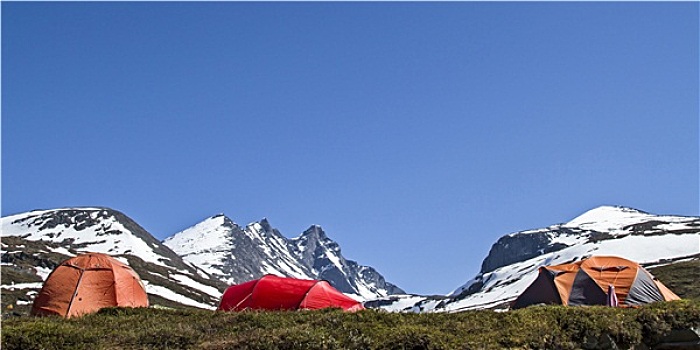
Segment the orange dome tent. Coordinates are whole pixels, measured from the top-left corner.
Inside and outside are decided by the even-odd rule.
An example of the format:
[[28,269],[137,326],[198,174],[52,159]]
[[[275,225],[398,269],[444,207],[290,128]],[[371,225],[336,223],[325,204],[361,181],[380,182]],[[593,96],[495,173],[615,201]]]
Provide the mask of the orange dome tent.
[[294,278],[285,278],[272,275],[266,275],[259,279],[228,287],[222,296],[218,310],[229,311],[241,311],[247,309],[278,310],[319,309],[333,307],[341,308],[347,311],[353,311],[364,309],[361,303],[345,295],[334,288],[326,281],[296,279]]
[[647,271],[637,263],[619,257],[607,256],[595,256],[573,263],[540,267],[538,277],[513,303],[513,309],[520,308],[535,304],[555,304],[575,306],[580,305],[603,305],[629,307],[659,301],[679,300],[680,298],[657,280]]
[[66,318],[95,312],[104,307],[148,307],[148,297],[139,276],[127,265],[107,255],[98,253],[87,253],[64,261],[49,275],[40,292],[34,301],[31,315],[59,315]]

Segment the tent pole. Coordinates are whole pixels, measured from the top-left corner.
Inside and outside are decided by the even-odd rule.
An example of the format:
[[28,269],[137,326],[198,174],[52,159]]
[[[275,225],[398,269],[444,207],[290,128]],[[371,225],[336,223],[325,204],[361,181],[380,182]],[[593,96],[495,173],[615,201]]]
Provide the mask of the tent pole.
[[74,290],[70,301],[66,310],[66,314],[63,316],[67,318],[70,311],[72,307],[73,302],[77,294],[77,292],[85,272],[85,269],[76,267],[77,266],[69,265],[65,265],[78,269],[80,272],[80,276],[76,284],[75,290]]

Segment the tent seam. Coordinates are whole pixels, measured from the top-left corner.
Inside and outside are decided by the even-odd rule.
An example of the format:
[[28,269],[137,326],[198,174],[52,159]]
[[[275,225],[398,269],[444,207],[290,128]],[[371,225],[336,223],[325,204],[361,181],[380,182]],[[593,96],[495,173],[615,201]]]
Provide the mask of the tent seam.
[[250,293],[238,303],[235,305],[233,309],[238,309],[239,306],[244,302],[250,298],[252,298],[252,296],[255,292],[256,289],[259,282],[268,275],[265,275],[256,281],[252,288]]
[[77,282],[74,290],[72,294],[71,299],[66,310],[66,315],[65,313],[64,317],[68,317],[69,312],[70,313],[74,300],[77,295],[78,288],[79,288],[85,273],[85,269],[70,265],[66,265],[76,268],[80,271],[80,276]]
[[303,297],[300,301],[298,305],[297,304],[297,309],[300,309],[302,305],[308,296],[310,292],[320,281],[316,281],[305,293]]

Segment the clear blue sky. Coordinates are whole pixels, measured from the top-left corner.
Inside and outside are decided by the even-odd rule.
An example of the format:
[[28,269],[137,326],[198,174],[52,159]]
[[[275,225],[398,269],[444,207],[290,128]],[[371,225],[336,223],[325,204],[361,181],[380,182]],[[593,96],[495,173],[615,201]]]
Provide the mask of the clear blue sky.
[[506,233],[564,222],[598,205],[624,205],[659,214],[699,215],[698,3],[601,3],[597,2],[531,3],[446,2],[438,3],[246,3],[228,2],[192,3],[2,3],[2,214],[70,206],[106,206],[125,212],[160,240],[221,211],[242,225],[265,217],[288,238],[317,223],[340,244],[346,257],[377,268],[388,280],[413,293],[446,293],[475,276],[492,243]]

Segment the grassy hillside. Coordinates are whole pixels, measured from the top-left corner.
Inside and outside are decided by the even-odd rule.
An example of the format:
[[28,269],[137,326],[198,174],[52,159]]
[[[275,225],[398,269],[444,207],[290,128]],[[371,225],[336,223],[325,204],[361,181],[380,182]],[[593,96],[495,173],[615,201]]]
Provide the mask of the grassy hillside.
[[679,262],[664,266],[649,269],[651,273],[670,289],[682,298],[700,300],[700,259],[682,262]]
[[638,309],[621,309],[601,307],[563,307],[559,306],[533,307],[510,312],[472,311],[453,314],[401,314],[367,310],[355,313],[345,313],[338,310],[287,312],[254,312],[234,313],[184,309],[105,309],[96,314],[74,319],[18,317],[5,320],[2,326],[2,348],[7,350],[18,349],[310,349],[596,349],[613,348],[612,341],[622,348],[642,348],[640,344],[651,346],[659,343],[672,329],[694,327],[700,327],[700,301],[686,300],[676,302],[651,305]]

